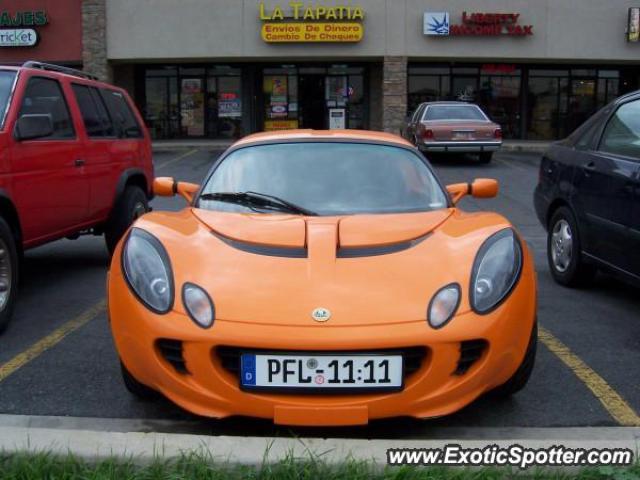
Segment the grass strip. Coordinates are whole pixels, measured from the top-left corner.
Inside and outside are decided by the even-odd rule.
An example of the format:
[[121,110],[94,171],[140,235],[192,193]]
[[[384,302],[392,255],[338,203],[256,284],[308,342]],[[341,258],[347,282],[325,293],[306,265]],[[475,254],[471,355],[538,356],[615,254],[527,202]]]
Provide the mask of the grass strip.
[[340,464],[329,464],[318,458],[299,459],[292,456],[276,463],[265,463],[259,466],[246,466],[214,461],[210,455],[195,453],[184,454],[178,459],[164,460],[158,459],[149,464],[141,464],[132,459],[115,458],[89,462],[70,455],[58,456],[49,453],[27,454],[10,454],[0,453],[0,480],[73,480],[77,479],[88,480],[174,480],[178,479],[275,480],[438,480],[456,479],[491,480],[519,478],[566,480],[571,479],[598,480],[603,479],[626,480],[640,480],[640,465],[624,468],[604,467],[583,469],[559,470],[529,469],[523,472],[516,469],[494,468],[473,469],[434,467],[387,467],[382,469],[369,462],[347,460]]

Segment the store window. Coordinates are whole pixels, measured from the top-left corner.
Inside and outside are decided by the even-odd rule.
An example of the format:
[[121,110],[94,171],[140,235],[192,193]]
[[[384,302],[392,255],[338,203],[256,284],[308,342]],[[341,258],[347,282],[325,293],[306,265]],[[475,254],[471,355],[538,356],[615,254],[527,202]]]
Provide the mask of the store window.
[[[263,77],[264,110],[265,114],[264,119],[264,130],[268,131],[288,129],[294,129],[299,127],[298,114],[299,116],[298,93],[298,86],[297,69],[294,67],[279,68],[265,69]],[[316,91],[313,95],[317,95]]]
[[243,119],[243,102],[241,69],[228,66],[155,66],[144,69],[145,100],[143,110],[145,121],[153,138],[165,139],[183,137],[204,138],[240,138],[244,133],[242,129]]
[[145,104],[143,110],[145,122],[153,139],[171,138],[179,136],[179,120],[178,97],[177,67],[161,67],[157,68],[147,69],[145,73]]
[[460,101],[479,104],[491,119],[502,125],[505,138],[516,138],[520,136],[520,107],[521,71],[513,65],[491,64],[478,67],[472,66],[410,66],[408,78],[408,115],[412,114],[421,103],[448,100]]
[[527,123],[528,127],[527,138],[534,140],[547,140],[565,137],[568,133],[566,127],[568,110],[569,74],[567,70],[536,70],[529,71],[527,99],[528,114]]
[[263,68],[263,107],[264,111],[263,128],[268,131],[296,128],[324,129],[331,128],[366,128],[366,102],[364,68],[346,65],[316,66],[304,66],[288,65],[275,68]]
[[527,100],[527,138],[539,140],[550,140],[566,137],[581,125],[599,109],[613,100],[620,95],[620,71],[612,69],[576,68],[572,69],[530,69],[529,74]]
[[408,114],[413,113],[421,103],[450,99],[450,67],[410,67],[408,79]]
[[520,138],[521,134],[520,128],[521,110],[521,71],[512,65],[492,65],[484,65],[481,69],[480,84],[476,102],[494,122],[501,124],[504,138]]
[[207,115],[207,137],[212,138],[239,138],[243,135],[242,122],[243,102],[240,69],[227,67],[217,67],[208,70],[206,107]]

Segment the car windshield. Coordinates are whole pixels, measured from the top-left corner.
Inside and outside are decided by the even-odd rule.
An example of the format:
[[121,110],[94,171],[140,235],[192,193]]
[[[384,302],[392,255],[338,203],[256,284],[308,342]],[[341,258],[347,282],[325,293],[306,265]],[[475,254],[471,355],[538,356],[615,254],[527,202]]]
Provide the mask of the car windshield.
[[201,208],[220,211],[237,212],[256,211],[246,204],[220,201],[212,198],[212,194],[220,192],[257,192],[277,197],[319,215],[344,215],[366,213],[398,213],[428,211],[445,208],[447,204],[447,197],[431,170],[417,154],[408,149],[385,145],[330,142],[295,142],[289,143],[249,146],[230,153],[215,170],[203,188],[197,205]]
[[424,120],[430,121],[447,120],[461,120],[482,121],[486,121],[486,117],[478,107],[474,105],[432,105],[427,108]]
[[0,70],[0,129],[2,129],[4,124],[4,118],[6,113],[7,107],[8,102],[10,97],[16,74],[15,72],[11,71],[6,71]]

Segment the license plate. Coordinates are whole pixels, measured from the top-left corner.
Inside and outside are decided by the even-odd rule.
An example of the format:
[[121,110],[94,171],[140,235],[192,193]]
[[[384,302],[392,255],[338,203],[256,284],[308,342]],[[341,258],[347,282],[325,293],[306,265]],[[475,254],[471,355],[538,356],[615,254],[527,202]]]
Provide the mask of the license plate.
[[469,132],[454,132],[453,135],[453,140],[471,140],[474,138],[473,133]]
[[403,385],[403,360],[401,355],[385,355],[363,354],[359,355],[269,354],[258,354],[246,353],[241,355],[241,388],[248,389],[345,390],[350,389],[400,390]]

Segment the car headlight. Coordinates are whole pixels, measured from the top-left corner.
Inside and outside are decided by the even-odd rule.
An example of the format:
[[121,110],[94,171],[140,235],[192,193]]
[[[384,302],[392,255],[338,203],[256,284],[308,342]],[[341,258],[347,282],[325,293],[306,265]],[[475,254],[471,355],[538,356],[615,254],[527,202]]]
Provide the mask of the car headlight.
[[454,283],[441,288],[432,298],[429,304],[428,311],[428,321],[431,326],[436,329],[441,328],[448,323],[455,313],[460,303],[460,286]]
[[173,307],[174,293],[173,276],[168,255],[159,240],[148,232],[138,228],[133,228],[130,233],[123,248],[122,265],[126,280],[132,290],[142,303],[153,312],[161,314],[167,313]]
[[510,227],[492,235],[482,244],[475,258],[471,278],[470,294],[471,306],[476,313],[485,314],[497,308],[513,289],[520,275],[522,266],[522,248],[516,234]]
[[182,290],[182,297],[185,308],[191,319],[198,325],[203,328],[209,328],[213,323],[215,315],[215,311],[213,303],[208,294],[200,287],[194,284],[189,283],[185,283]]

